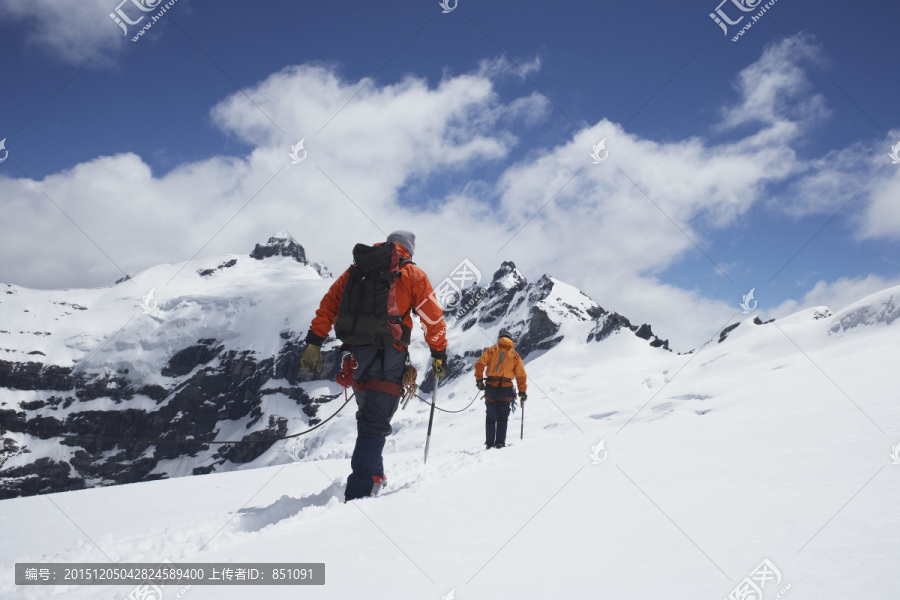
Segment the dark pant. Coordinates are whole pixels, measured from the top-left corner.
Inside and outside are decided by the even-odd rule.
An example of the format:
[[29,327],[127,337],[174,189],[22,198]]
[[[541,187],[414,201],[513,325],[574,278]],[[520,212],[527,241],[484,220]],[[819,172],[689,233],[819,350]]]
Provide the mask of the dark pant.
[[[390,422],[399,405],[400,397],[385,392],[368,390],[355,392],[358,409],[356,414],[358,435],[351,461],[352,472],[348,478],[344,499],[350,500],[370,495],[374,484],[373,476],[384,476],[382,453],[386,436],[392,432]],[[407,354],[391,346],[384,349],[383,364],[377,348],[373,346],[358,346],[351,349],[359,363],[354,375],[356,381],[365,381],[371,378],[378,378],[401,384]]]
[[508,419],[511,409],[511,402],[508,400],[486,400],[486,444],[492,446],[499,444],[505,444],[507,429]]

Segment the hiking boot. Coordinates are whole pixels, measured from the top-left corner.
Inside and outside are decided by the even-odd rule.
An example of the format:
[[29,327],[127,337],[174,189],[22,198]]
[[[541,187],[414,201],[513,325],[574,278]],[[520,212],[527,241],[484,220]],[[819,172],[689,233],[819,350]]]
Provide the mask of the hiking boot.
[[485,448],[488,449],[490,449],[494,447],[495,446],[491,443],[487,442],[485,444]]
[[505,447],[505,443],[499,442],[494,445],[494,448],[500,449]]
[[379,476],[372,476],[373,482],[373,487],[370,496],[374,497],[378,495],[382,488],[386,486],[387,480],[386,475]]

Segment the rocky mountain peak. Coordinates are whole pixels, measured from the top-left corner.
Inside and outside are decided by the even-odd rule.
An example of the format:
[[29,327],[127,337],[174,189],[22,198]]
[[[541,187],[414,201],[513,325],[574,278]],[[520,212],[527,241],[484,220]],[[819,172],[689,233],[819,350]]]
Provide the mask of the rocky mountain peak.
[[494,273],[492,281],[497,281],[507,276],[520,277],[524,280],[524,277],[518,269],[513,261],[503,261],[499,269]]
[[299,263],[314,268],[322,278],[333,278],[333,275],[324,263],[319,261],[311,262],[307,259],[305,249],[288,233],[283,231],[275,234],[269,238],[266,244],[257,244],[250,254],[253,259],[262,260],[270,257],[279,256],[292,258]]
[[645,323],[639,326],[634,325],[624,316],[614,312],[605,312],[596,319],[596,323],[587,338],[586,342],[599,342],[604,340],[620,330],[629,330],[636,336],[649,342],[650,347],[661,348],[669,351],[668,340],[664,340],[655,335],[650,325]]
[[275,256],[291,257],[298,262],[304,265],[309,265],[306,255],[305,249],[287,232],[279,232],[269,238],[267,244],[256,244],[254,250],[250,253],[250,257],[259,260]]
[[508,290],[522,290],[527,284],[527,280],[512,261],[503,261],[499,269],[494,273],[491,285],[493,287],[498,285]]

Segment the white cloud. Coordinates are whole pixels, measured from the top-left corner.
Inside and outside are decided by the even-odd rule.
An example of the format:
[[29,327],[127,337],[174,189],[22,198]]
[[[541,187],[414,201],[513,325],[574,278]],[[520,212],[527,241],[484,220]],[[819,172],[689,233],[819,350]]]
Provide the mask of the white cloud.
[[[191,256],[251,198],[255,197],[203,253],[244,252],[276,230],[286,227],[309,248],[310,254],[339,268],[349,255],[349,240],[373,240],[405,223],[425,234],[427,221],[435,232],[444,231],[456,208],[447,206],[434,213],[422,213],[422,207],[397,207],[399,190],[411,180],[437,171],[460,169],[472,161],[489,161],[505,156],[516,137],[505,131],[494,131],[494,121],[506,116],[488,80],[468,75],[449,79],[430,90],[423,81],[411,78],[390,86],[368,86],[338,113],[364,82],[341,81],[333,72],[321,67],[298,67],[279,72],[248,92],[254,102],[238,92],[213,109],[213,118],[222,128],[255,146],[245,159],[222,157],[186,165],[157,178],[139,156],[129,154],[101,157],[36,182],[52,202],[27,181],[0,177],[0,196],[6,200],[0,245],[5,256],[18,256],[21,260],[4,262],[0,279],[24,285],[61,287],[107,284],[121,275],[92,244],[91,239],[128,273],[162,262],[174,262]],[[289,165],[289,148],[305,135],[309,157],[301,165]],[[256,103],[288,132],[284,136],[252,102]],[[54,203],[82,228],[88,240],[55,208]],[[472,228],[487,236],[493,224]],[[337,114],[319,136],[314,133]],[[423,235],[422,248],[428,248],[427,235]],[[520,101],[514,110],[526,113]]]
[[[877,164],[886,165],[883,172],[870,184],[870,191],[867,195],[865,209],[858,221],[858,227],[859,237],[863,239],[882,239],[895,242],[900,240],[900,188],[900,165],[890,163],[891,159],[883,150],[888,148],[887,143],[880,153],[876,151],[872,161]],[[891,132],[892,139],[900,139],[900,131]]]
[[[900,130],[889,132],[890,143],[880,137],[867,142],[854,142],[846,147],[833,150],[822,156],[801,161],[794,159],[789,144],[830,114],[821,95],[808,96],[810,85],[802,65],[808,55],[820,64],[826,60],[820,48],[805,36],[797,36],[800,51],[788,40],[769,46],[758,61],[744,69],[735,80],[740,100],[723,108],[719,131],[728,131],[754,125],[762,127],[734,144],[744,156],[754,148],[770,147],[774,152],[786,152],[792,163],[776,175],[775,179],[788,183],[787,190],[769,205],[794,218],[818,214],[833,215],[847,206],[858,239],[900,240],[900,205],[895,201],[900,195],[900,171],[888,155],[892,145],[900,142]],[[866,185],[877,172],[879,176]]]
[[118,0],[80,0],[76,2],[62,2],[58,0],[0,0],[0,13],[4,18],[25,23],[30,42],[53,53],[66,62],[73,64],[82,64],[95,55],[101,47],[112,49],[121,45],[125,37],[122,31],[109,16],[116,8]]
[[849,147],[830,151],[824,156],[809,160],[805,174],[797,181],[791,185],[785,196],[788,200],[779,206],[789,216],[797,218],[813,214],[833,214],[842,208],[862,190],[872,171],[872,149],[858,143]]
[[[896,201],[900,194],[900,165],[893,165],[889,156],[890,145],[885,139],[877,139],[867,144],[856,142],[844,148],[833,150],[823,156],[805,161],[801,175],[791,182],[778,207],[787,215],[796,218],[817,214],[830,216],[838,214],[848,215],[856,237],[861,240],[883,240],[893,242],[900,240],[900,204]],[[900,139],[900,131],[892,131],[888,139]]]
[[525,78],[541,70],[541,58],[537,56],[530,61],[503,57],[487,59],[480,61],[477,73],[478,76],[490,79],[495,79],[501,76],[513,75],[521,79]]
[[768,133],[779,132],[788,136],[796,135],[799,124],[821,119],[828,115],[823,95],[807,95],[811,86],[802,64],[810,56],[819,61],[823,60],[820,49],[807,36],[799,35],[795,41],[785,40],[767,47],[759,60],[742,70],[736,79],[735,88],[739,92],[740,101],[724,108],[721,128],[725,129],[751,124],[767,125]]
[[[475,73],[447,76],[433,88],[416,76],[388,85],[342,79],[332,67],[308,65],[286,68],[249,89],[231,95],[211,110],[216,125],[254,148],[245,158],[218,157],[186,165],[157,178],[139,156],[127,154],[98,158],[36,182],[120,267],[131,273],[159,263],[185,260],[214,238],[201,254],[245,253],[276,230],[288,229],[307,249],[309,256],[339,272],[348,262],[353,242],[382,240],[383,232],[409,228],[418,234],[416,261],[438,282],[466,257],[488,275],[510,258],[532,278],[546,272],[583,289],[607,309],[618,311],[638,323],[646,321],[683,351],[708,339],[737,310],[738,289],[734,305],[706,299],[699,292],[660,283],[660,273],[709,245],[704,233],[733,224],[762,199],[766,185],[808,172],[809,165],[798,161],[791,146],[808,121],[805,114],[790,118],[803,75],[779,45],[741,75],[740,110],[724,111],[726,125],[750,129],[741,138],[716,145],[700,137],[658,143],[632,134],[604,119],[557,147],[522,149],[514,132],[547,115],[547,100],[536,94],[502,102],[484,65]],[[6,218],[0,224],[0,252],[12,259],[0,264],[0,280],[38,287],[107,285],[120,275],[94,246],[27,180],[0,178]],[[471,169],[489,162],[505,170],[497,181],[469,180]],[[590,147],[605,136],[610,154],[605,164],[591,165]],[[303,137],[309,157],[299,165],[287,164],[290,147]],[[446,196],[409,198],[435,189],[430,182],[452,180]]]

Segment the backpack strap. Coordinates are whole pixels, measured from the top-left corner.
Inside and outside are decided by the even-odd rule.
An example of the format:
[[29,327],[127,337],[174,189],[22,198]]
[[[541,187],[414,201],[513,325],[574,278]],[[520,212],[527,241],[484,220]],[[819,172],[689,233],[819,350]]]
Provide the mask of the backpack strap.
[[[403,340],[400,341],[404,346],[408,346],[411,341],[411,329],[406,328],[403,324],[408,316],[412,313],[418,316],[418,314],[413,306],[412,307],[412,301],[408,310],[401,316],[400,321],[401,328],[403,332]],[[409,264],[416,265],[416,263],[410,259],[405,257],[400,257],[397,275],[399,278],[401,275],[400,271],[405,265]]]

